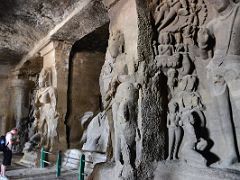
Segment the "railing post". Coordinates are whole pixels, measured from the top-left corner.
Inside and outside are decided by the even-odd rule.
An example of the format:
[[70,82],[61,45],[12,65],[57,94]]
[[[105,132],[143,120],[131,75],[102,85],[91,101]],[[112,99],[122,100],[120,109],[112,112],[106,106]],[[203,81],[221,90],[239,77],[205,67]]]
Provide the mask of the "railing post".
[[79,173],[78,180],[84,180],[84,175],[85,161],[85,156],[83,153],[81,156],[79,169]]
[[56,168],[56,177],[59,177],[61,174],[61,159],[62,159],[61,155],[61,151],[59,151],[57,155],[57,159]]
[[44,149],[44,147],[42,147],[41,150],[41,155],[40,159],[41,157],[40,162],[40,167],[43,168],[45,167],[45,162],[44,162],[46,159],[46,155]]

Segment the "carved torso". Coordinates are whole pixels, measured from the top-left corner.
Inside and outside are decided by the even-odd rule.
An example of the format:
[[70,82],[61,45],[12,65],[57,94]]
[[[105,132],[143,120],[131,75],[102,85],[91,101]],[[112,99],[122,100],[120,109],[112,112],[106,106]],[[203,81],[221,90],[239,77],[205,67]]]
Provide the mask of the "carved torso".
[[48,88],[43,88],[45,89],[40,89],[38,93],[38,97],[37,97],[40,103],[45,104],[51,103],[51,98],[49,92],[50,89]]
[[209,29],[215,39],[216,44],[215,49],[215,55],[240,55],[240,43],[239,39],[240,35],[240,13],[239,6],[237,6],[233,8],[234,9],[230,12],[231,13],[224,16],[225,17],[220,16],[214,20],[209,23]]
[[173,113],[168,115],[169,122],[168,127],[171,128],[176,128],[177,127],[176,123],[177,124],[179,120],[179,115],[178,117],[177,113]]

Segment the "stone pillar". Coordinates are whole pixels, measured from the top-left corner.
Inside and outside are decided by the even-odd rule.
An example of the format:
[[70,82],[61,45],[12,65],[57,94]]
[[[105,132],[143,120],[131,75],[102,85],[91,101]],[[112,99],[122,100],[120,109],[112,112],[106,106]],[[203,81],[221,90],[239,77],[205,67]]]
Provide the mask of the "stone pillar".
[[0,98],[1,96],[0,103],[0,134],[2,135],[6,133],[8,129],[8,122],[10,121],[11,115],[10,101],[11,93],[10,94],[11,90],[9,89],[11,82],[9,76],[11,73],[11,66],[6,64],[7,65],[0,65],[0,80],[1,84],[0,89]]
[[59,143],[56,143],[55,147],[53,148],[59,150],[59,149],[63,150],[67,148],[66,133],[66,127],[64,122],[67,111],[67,102],[68,72],[68,68],[69,56],[71,49],[72,46],[68,43],[61,41],[52,41],[40,51],[40,54],[43,58],[43,69],[46,68],[44,69],[50,68],[52,71],[52,86],[56,89],[57,95],[56,111],[58,112],[59,116],[58,125],[57,129],[59,138]]
[[8,125],[9,129],[16,127],[19,129],[20,140],[20,144],[17,148],[17,151],[21,151],[24,146],[25,142],[27,141],[28,125],[28,121],[29,117],[28,117],[30,105],[30,92],[34,85],[34,82],[32,81],[27,80],[23,79],[13,79],[11,83],[11,90],[12,94],[11,99],[11,112],[12,110],[11,117],[12,117]]
[[[68,78],[69,72],[69,58],[72,45],[67,43],[59,42],[55,42],[55,57],[56,63],[57,83],[57,94],[58,98],[57,103],[57,110],[60,116],[60,123],[59,127],[60,131],[59,132],[63,134],[59,134],[60,140],[60,142],[65,142],[65,144],[67,143],[66,140],[66,130],[65,119],[67,111],[68,106],[67,105]],[[64,129],[64,131],[61,130]]]

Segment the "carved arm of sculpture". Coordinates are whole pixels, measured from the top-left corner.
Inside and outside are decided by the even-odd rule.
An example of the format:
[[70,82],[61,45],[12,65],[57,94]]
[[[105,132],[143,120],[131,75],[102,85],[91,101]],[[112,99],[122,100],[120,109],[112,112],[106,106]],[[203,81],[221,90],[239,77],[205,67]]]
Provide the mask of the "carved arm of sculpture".
[[56,93],[57,95],[56,90],[55,88],[51,87],[49,91],[49,93],[51,101],[51,105],[54,111],[55,109],[56,111],[56,102],[57,100]]
[[37,91],[36,96],[36,98],[34,104],[36,108],[38,108],[42,106],[42,104],[39,100],[40,96],[39,91]]
[[127,80],[128,78],[129,80],[129,75],[117,75],[113,77],[109,85],[109,87],[106,93],[106,95],[105,100],[108,101],[115,95],[118,85],[123,82]]
[[175,124],[177,126],[181,126],[180,122],[181,123],[180,121],[181,119],[179,114],[176,115]]
[[189,114],[189,123],[192,125],[194,125],[195,121],[193,116],[191,111]]
[[105,100],[108,101],[113,97],[117,89],[117,88],[120,83],[117,79],[118,78],[113,78],[109,85],[109,87],[106,93]]
[[170,115],[168,113],[167,118],[167,127],[168,129],[171,125]]

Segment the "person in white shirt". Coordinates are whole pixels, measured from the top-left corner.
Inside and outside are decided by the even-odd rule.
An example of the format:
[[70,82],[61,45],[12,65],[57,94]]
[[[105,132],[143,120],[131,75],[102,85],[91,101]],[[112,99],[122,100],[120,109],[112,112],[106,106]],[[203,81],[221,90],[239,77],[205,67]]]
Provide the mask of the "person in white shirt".
[[18,143],[18,136],[17,138],[18,132],[17,128],[14,128],[5,135],[5,145],[2,151],[3,151],[3,161],[1,167],[1,173],[0,180],[7,180],[6,175],[5,177],[6,167],[11,165],[12,155],[12,149],[13,145]]

